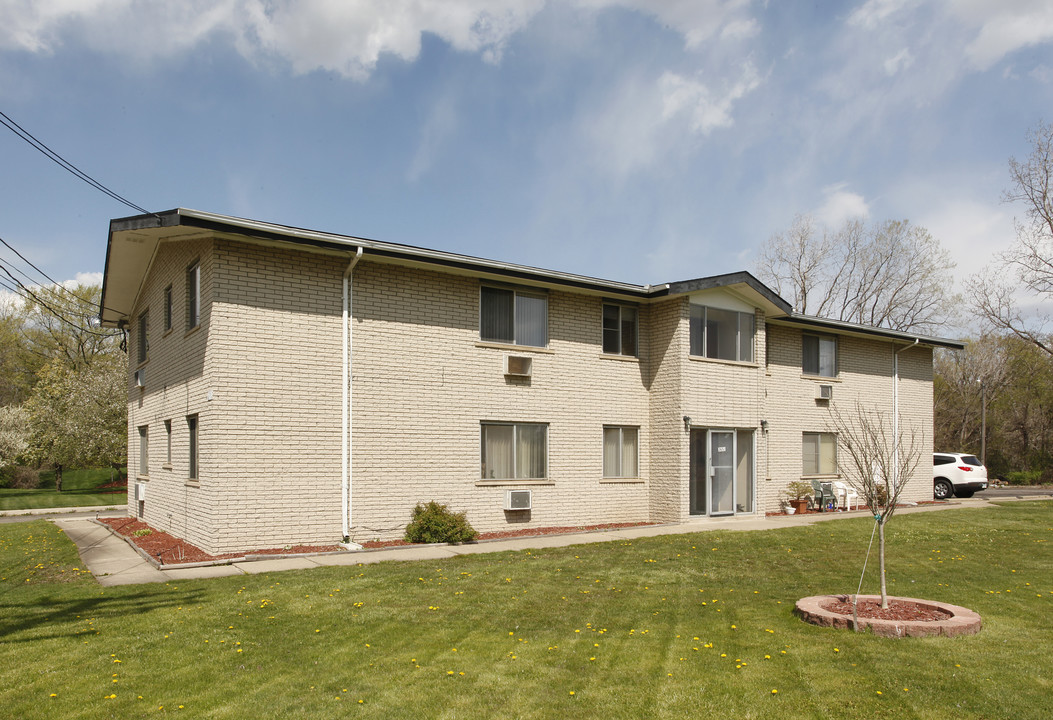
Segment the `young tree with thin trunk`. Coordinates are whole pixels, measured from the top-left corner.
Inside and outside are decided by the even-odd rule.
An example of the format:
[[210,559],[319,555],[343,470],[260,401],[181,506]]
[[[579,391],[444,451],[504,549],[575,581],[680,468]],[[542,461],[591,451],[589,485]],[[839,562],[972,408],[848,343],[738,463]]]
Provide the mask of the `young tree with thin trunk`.
[[917,429],[881,410],[868,408],[857,400],[851,412],[843,413],[835,406],[831,408],[831,430],[836,433],[839,453],[838,467],[842,475],[866,503],[878,525],[881,607],[888,608],[886,577],[885,550],[886,546],[885,527],[894,515],[902,493],[917,467],[921,456],[921,444]]

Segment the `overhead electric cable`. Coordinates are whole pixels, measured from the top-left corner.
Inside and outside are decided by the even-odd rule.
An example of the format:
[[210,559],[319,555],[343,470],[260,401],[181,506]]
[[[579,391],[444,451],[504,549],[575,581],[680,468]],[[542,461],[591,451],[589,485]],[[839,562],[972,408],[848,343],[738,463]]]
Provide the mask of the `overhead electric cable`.
[[[55,280],[25,257],[14,247],[0,236],[0,243],[11,250],[23,261],[51,283],[54,287],[59,288],[75,299],[83,300],[74,293],[62,283]],[[17,268],[13,268],[20,274],[32,283],[36,284],[33,279],[27,273]],[[100,305],[100,310],[112,310],[114,309]],[[0,257],[0,265],[4,262]],[[20,282],[20,286],[24,287]]]
[[0,123],[9,129],[22,139],[58,165],[80,179],[114,199],[144,214],[155,214],[133,203],[100,183],[76,167],[35,137],[7,115],[0,110]]
[[103,333],[91,328],[86,328],[73,321],[51,305],[23,283],[4,265],[0,262],[0,269],[21,291],[15,290],[4,284],[8,289],[26,300],[31,299],[56,318],[81,332],[101,337],[112,337],[117,333]]

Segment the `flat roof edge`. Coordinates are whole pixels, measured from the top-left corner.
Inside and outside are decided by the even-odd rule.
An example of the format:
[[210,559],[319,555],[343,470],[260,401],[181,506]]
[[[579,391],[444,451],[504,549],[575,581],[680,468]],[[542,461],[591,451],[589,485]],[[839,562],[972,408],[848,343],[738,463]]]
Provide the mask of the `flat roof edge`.
[[912,343],[916,341],[920,344],[959,350],[964,349],[965,344],[957,340],[932,336],[911,332],[858,324],[849,322],[794,313],[786,317],[771,319],[775,324],[785,324],[884,337],[891,340],[898,340],[908,343]]

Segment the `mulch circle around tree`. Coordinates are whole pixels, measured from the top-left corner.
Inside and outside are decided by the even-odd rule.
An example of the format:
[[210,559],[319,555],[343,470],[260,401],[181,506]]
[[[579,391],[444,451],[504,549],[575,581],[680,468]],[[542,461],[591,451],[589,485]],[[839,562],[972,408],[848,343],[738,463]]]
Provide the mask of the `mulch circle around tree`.
[[[873,634],[884,637],[897,637],[954,636],[978,633],[983,625],[979,614],[966,608],[940,602],[911,598],[889,597],[889,608],[881,608],[880,596],[860,595],[857,599],[855,611],[861,629],[869,629]],[[811,624],[838,629],[853,629],[853,597],[849,595],[822,595],[800,599],[796,605],[795,612],[803,620]]]

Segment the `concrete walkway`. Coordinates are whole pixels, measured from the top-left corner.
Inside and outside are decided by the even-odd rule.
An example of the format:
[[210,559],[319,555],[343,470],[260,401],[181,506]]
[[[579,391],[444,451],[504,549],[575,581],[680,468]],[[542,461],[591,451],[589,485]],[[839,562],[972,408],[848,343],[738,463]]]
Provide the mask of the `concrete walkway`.
[[[145,560],[123,539],[88,518],[53,518],[55,522],[77,546],[84,563],[101,585],[106,586],[209,578],[331,566],[349,566],[390,561],[438,560],[463,555],[567,546],[590,543],[631,540],[638,538],[719,530],[746,531],[811,525],[820,522],[868,516],[864,510],[847,513],[811,513],[803,515],[717,519],[703,519],[682,523],[560,535],[537,536],[487,541],[463,545],[423,545],[334,554],[246,561],[223,565],[158,569]],[[991,507],[991,503],[983,499],[973,498],[936,505],[925,505],[897,510],[897,514],[933,512],[956,507]]]

